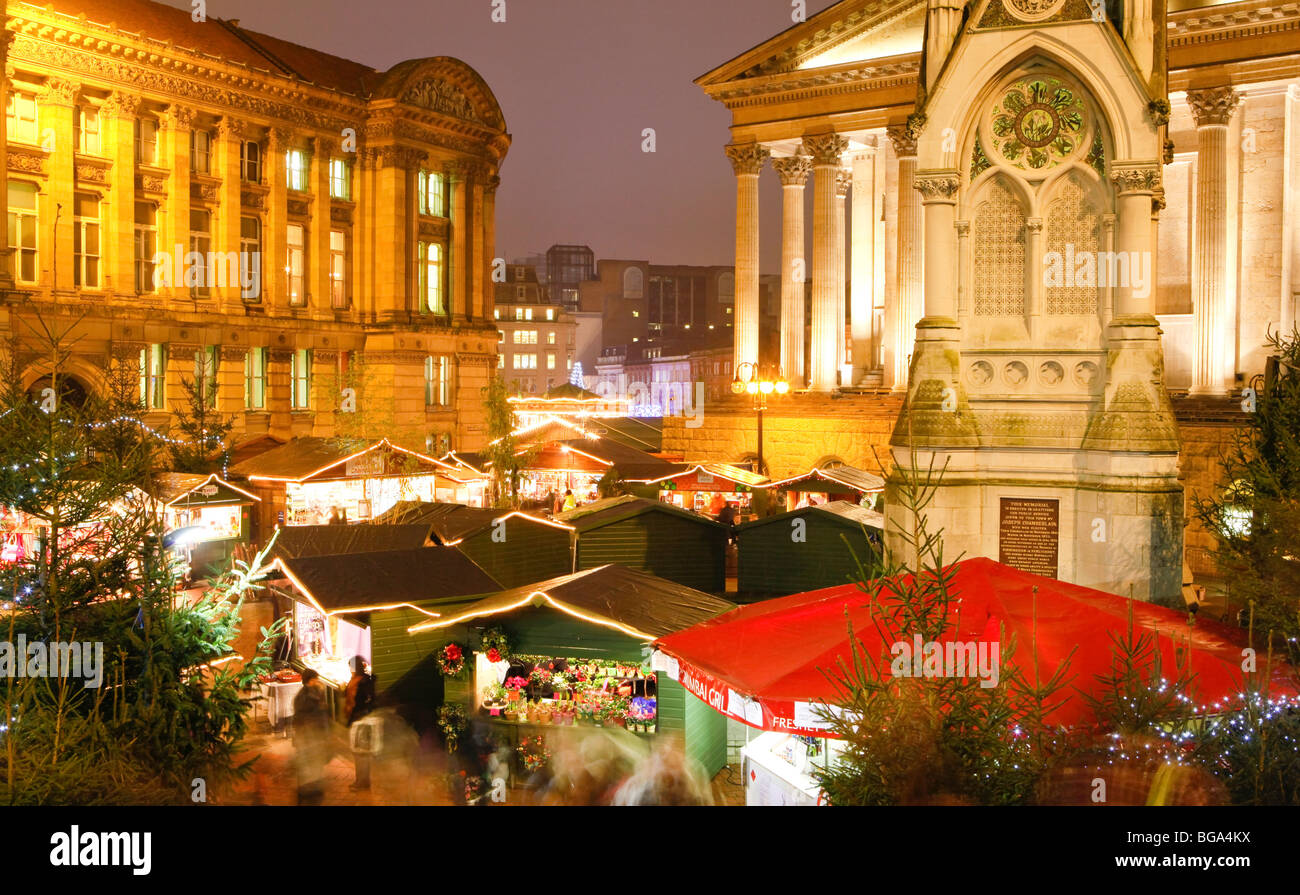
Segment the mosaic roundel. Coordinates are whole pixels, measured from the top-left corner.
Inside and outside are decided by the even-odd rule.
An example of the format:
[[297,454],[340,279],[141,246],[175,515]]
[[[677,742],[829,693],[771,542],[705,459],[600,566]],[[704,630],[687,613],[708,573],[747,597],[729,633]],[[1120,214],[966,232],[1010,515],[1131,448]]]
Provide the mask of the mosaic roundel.
[[991,123],[992,139],[996,152],[1009,163],[1021,169],[1034,170],[1046,169],[1075,154],[1085,140],[1086,107],[1073,88],[1050,76],[1035,76],[1020,80],[1009,87],[992,110]]

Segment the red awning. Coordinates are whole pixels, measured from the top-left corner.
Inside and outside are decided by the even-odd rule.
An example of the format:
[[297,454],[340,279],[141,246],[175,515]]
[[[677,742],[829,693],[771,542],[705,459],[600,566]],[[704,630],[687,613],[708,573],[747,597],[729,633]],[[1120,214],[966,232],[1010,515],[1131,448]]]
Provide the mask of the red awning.
[[[723,713],[762,729],[825,736],[814,704],[835,701],[835,690],[820,670],[834,668],[837,658],[851,663],[847,621],[871,658],[888,655],[888,647],[869,616],[867,596],[854,585],[843,585],[744,606],[656,641],[685,688]],[[1060,726],[1091,723],[1093,713],[1073,688],[1087,692],[1097,688],[1097,675],[1110,672],[1113,658],[1111,635],[1125,635],[1130,601],[1124,597],[1019,571],[986,558],[974,558],[958,563],[951,612],[957,624],[944,641],[997,643],[1003,651],[1014,634],[1017,652],[1008,662],[1026,671],[1032,681],[1035,654],[1041,679],[1046,680],[1078,645],[1068,668],[1066,689],[1057,696],[1072,696],[1047,719]],[[1135,635],[1145,630],[1157,633],[1165,675],[1174,675],[1176,649],[1191,645],[1192,697],[1202,707],[1230,707],[1241,690],[1245,631],[1204,619],[1189,626],[1186,614],[1150,604],[1132,602]],[[1299,693],[1291,669],[1275,659],[1270,692],[1274,697]]]

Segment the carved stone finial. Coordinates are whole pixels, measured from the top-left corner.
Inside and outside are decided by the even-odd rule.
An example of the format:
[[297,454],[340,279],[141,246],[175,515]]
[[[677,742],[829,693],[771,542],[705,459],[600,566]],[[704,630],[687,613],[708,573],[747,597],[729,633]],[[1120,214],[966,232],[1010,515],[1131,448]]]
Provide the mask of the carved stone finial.
[[769,150],[755,142],[739,144],[728,144],[724,149],[731,162],[736,175],[758,175],[770,154]]
[[1187,100],[1193,114],[1197,127],[1214,126],[1227,126],[1242,96],[1229,86],[1197,90],[1188,90]]
[[772,159],[772,165],[783,186],[804,186],[812,167],[812,163],[809,157],[800,155]]

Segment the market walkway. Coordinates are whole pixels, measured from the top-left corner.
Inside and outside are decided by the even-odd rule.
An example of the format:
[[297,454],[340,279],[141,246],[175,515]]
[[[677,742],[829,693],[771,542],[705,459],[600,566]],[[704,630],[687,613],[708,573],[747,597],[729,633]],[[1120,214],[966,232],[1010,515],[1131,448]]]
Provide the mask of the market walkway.
[[[448,756],[438,747],[413,748],[409,758],[378,761],[373,765],[371,790],[357,791],[350,789],[355,777],[351,754],[346,751],[341,728],[337,737],[338,754],[329,762],[326,771],[323,806],[449,806],[454,804],[447,787]],[[292,740],[275,734],[262,716],[252,722],[252,730],[236,760],[236,765],[259,755],[250,777],[213,798],[217,804],[290,806],[297,804],[296,778],[294,769]],[[711,783],[716,805],[745,805],[740,770],[724,768]],[[505,804],[520,804],[524,796],[519,790],[510,790]]]

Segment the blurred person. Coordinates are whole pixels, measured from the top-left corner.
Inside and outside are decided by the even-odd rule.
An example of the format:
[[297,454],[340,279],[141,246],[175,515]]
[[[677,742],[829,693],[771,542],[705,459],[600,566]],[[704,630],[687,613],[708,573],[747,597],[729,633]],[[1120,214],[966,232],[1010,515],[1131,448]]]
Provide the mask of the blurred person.
[[300,805],[320,805],[324,794],[324,770],[330,755],[330,717],[326,691],[317,671],[309,668],[302,672],[302,687],[293,699],[293,729],[298,785],[298,800]]
[[[350,731],[373,710],[375,698],[375,686],[373,677],[367,673],[365,659],[358,654],[350,660],[352,676],[345,690],[345,717]],[[370,789],[371,749],[365,751],[353,750],[355,773],[355,780],[351,787],[355,790],[366,790]],[[370,747],[373,743],[374,730],[368,732],[369,738],[359,737],[365,746]]]
[[714,804],[709,783],[697,769],[692,767],[679,743],[660,744],[650,756],[616,791],[611,804],[618,806],[706,806]]
[[717,521],[732,528],[735,524],[738,516],[738,510],[736,504],[727,500],[724,506],[717,516]]
[[577,508],[577,500],[571,489],[566,489],[564,496],[562,508],[566,512]]

